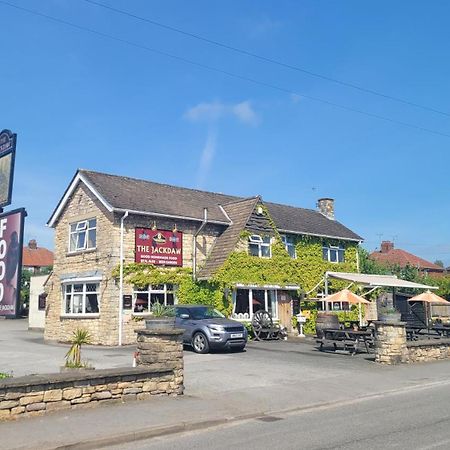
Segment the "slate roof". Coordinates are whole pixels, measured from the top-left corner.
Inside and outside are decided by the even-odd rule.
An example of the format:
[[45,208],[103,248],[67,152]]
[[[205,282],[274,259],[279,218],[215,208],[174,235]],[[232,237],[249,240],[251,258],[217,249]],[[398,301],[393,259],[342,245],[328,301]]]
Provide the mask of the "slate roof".
[[399,265],[400,267],[404,267],[408,265],[415,267],[421,270],[431,270],[435,271],[444,272],[444,268],[433,263],[401,249],[395,249],[395,248],[385,252],[377,251],[370,254],[370,258],[382,264],[395,265]]
[[334,237],[361,241],[364,239],[336,220],[330,220],[318,211],[314,210],[285,205],[267,202],[263,202],[269,211],[272,218],[279,230],[329,237]]
[[161,214],[188,217],[203,220],[204,208],[208,208],[208,220],[229,223],[229,221],[220,209],[219,205],[233,201],[236,197],[215,193],[179,187],[126,177],[107,174],[84,170],[79,171],[114,209],[124,209],[145,212],[152,212]]
[[[149,214],[153,213],[183,218],[191,218],[199,221],[203,220],[204,208],[208,208],[208,221],[230,225],[230,217],[220,208],[235,202],[249,199],[233,196],[157,183],[149,181],[79,169],[72,183],[78,174],[88,182],[113,210],[122,211],[126,210]],[[300,234],[306,234],[360,241],[361,237],[337,221],[329,219],[316,210],[301,208],[263,201],[270,213],[278,229]],[[63,197],[54,212],[48,223],[52,224],[62,210]],[[65,195],[70,191],[69,187]]]
[[204,267],[199,271],[198,278],[203,279],[210,278],[214,273],[225,261],[231,252],[235,249],[240,237],[240,233],[245,227],[256,205],[260,199],[258,196],[246,199],[236,201],[223,206],[223,207],[233,223],[225,229],[225,231],[217,238],[212,250],[208,256]]

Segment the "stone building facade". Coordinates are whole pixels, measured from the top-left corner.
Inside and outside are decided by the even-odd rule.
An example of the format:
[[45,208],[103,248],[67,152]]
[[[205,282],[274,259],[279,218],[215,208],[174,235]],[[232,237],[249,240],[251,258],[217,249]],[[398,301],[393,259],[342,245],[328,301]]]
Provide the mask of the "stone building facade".
[[[86,328],[90,333],[94,344],[117,345],[119,341],[119,308],[120,288],[118,280],[111,275],[120,264],[121,224],[123,220],[123,246],[124,264],[135,262],[137,250],[137,229],[160,233],[152,240],[164,240],[166,235],[181,236],[181,259],[177,265],[191,270],[195,261],[195,272],[207,280],[231,252],[243,244],[240,235],[249,222],[251,230],[267,226],[261,218],[262,200],[258,197],[247,199],[164,185],[128,178],[80,170],[76,174],[47,224],[55,229],[54,270],[46,285],[47,292],[45,340],[68,341],[76,328]],[[273,220],[280,231],[332,237],[355,244],[362,238],[335,220],[316,211],[271,204]],[[125,283],[123,290],[122,344],[136,342],[135,329],[144,327],[140,307],[148,310],[154,301],[170,304],[176,302],[176,286],[152,286],[145,292]],[[264,242],[247,244],[264,252]],[[334,250],[338,263],[338,248]]]

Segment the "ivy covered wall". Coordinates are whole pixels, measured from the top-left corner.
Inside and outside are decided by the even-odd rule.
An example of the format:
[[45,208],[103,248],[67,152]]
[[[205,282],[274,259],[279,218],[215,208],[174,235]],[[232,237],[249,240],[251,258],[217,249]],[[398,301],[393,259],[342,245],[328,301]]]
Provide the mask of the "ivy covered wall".
[[[177,297],[179,303],[188,304],[210,304],[229,316],[232,311],[232,298],[231,293],[236,284],[263,285],[299,285],[302,292],[309,293],[307,297],[316,297],[318,292],[323,291],[323,284],[316,286],[323,278],[326,271],[356,272],[358,268],[358,244],[354,242],[308,236],[295,236],[296,259],[290,257],[266,208],[262,204],[265,222],[261,222],[261,217],[254,219],[246,229],[242,231],[235,249],[227,258],[224,263],[209,281],[193,281],[191,269],[157,267],[144,264],[127,264],[124,269],[125,282],[139,288],[154,284],[173,284],[178,286]],[[250,255],[248,251],[248,239],[256,227],[265,229],[259,233],[263,238],[265,232],[272,237],[271,258],[262,258]],[[344,247],[344,262],[333,263],[323,260],[322,247],[331,245]],[[330,280],[330,290],[334,291],[344,288],[348,283],[344,281]],[[118,268],[113,275],[118,277]]]

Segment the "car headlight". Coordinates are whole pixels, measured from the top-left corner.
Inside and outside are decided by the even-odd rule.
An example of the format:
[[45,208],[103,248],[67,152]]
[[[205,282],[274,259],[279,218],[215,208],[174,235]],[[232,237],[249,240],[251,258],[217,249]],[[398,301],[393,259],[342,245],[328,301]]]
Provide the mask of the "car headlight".
[[208,325],[208,328],[212,331],[216,333],[222,333],[224,332],[224,328],[222,326],[218,325]]

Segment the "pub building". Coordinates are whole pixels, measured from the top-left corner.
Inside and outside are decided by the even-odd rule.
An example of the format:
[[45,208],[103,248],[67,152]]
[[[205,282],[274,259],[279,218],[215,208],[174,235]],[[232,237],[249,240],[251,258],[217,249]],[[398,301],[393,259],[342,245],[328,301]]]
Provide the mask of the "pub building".
[[[124,266],[136,262],[163,268],[171,267],[188,268],[196,280],[210,280],[232,252],[244,251],[257,258],[271,258],[274,236],[268,230],[275,227],[290,258],[297,258],[294,242],[299,236],[309,236],[337,243],[323,247],[323,258],[337,268],[343,261],[347,246],[354,248],[361,242],[362,238],[334,219],[334,204],[332,199],[319,199],[317,210],[307,209],[265,202],[259,196],[244,198],[156,183],[148,181],[84,170],[78,170],[52,214],[47,225],[55,229],[55,247],[53,271],[46,284],[47,299],[45,325],[45,340],[68,341],[76,328],[83,328],[89,330],[94,344],[113,345],[135,343],[135,329],[145,325],[140,319],[148,313],[155,301],[169,306],[177,303],[177,286],[173,284],[151,285],[141,289],[127,283],[126,277],[119,280],[113,274],[120,265],[121,253]],[[232,289],[232,318],[248,322],[256,310],[262,308],[267,310],[283,325],[290,327],[295,299],[301,287],[294,283],[286,283],[282,286],[256,283],[236,283]],[[350,272],[348,263],[345,267]]]

